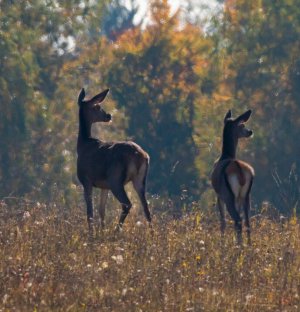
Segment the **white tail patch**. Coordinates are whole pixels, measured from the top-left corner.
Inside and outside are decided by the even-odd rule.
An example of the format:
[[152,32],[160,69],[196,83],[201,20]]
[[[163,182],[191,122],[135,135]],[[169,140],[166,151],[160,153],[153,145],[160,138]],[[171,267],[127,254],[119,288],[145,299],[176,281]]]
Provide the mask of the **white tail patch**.
[[228,182],[230,186],[236,200],[238,208],[240,205],[240,204],[247,195],[249,189],[250,183],[252,177],[250,172],[244,171],[243,174],[245,178],[245,184],[243,185],[240,184],[239,177],[238,175],[233,173],[229,175],[228,176]]
[[228,174],[228,182],[230,186],[235,198],[239,198],[240,190],[241,190],[241,186],[239,182],[239,178],[238,175],[234,174],[230,174],[229,176]]

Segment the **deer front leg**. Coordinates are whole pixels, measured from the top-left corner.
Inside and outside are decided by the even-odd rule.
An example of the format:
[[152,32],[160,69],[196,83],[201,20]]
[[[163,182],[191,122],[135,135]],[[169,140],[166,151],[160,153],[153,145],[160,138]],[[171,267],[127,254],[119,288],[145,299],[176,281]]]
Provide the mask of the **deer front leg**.
[[100,221],[102,228],[104,227],[105,223],[105,210],[108,196],[108,192],[110,192],[106,189],[101,189],[100,199],[99,212]]
[[88,185],[84,185],[84,197],[86,202],[87,210],[87,219],[89,227],[89,229],[91,229],[93,220],[93,204],[92,191],[92,187],[89,183]]

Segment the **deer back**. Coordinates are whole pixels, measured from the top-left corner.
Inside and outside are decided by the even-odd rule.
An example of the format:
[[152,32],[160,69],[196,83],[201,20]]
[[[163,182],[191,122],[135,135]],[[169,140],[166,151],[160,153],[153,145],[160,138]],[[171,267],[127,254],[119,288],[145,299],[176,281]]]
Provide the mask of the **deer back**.
[[77,169],[78,173],[78,177],[81,182],[87,178],[94,186],[104,188],[110,188],[110,185],[114,180],[121,179],[124,184],[132,180],[139,171],[142,165],[149,162],[149,156],[140,146],[133,142],[102,142],[95,140],[88,145],[82,154],[78,155]]

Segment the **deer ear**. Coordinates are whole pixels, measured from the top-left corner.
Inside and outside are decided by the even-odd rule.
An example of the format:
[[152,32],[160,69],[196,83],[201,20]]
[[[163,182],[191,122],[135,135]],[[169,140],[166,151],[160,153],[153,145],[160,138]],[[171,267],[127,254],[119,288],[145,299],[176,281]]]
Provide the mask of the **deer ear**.
[[247,111],[235,119],[235,122],[240,123],[246,123],[249,119],[252,113],[252,110],[249,110]]
[[230,109],[226,114],[224,118],[224,123],[233,116],[232,115],[232,114]]
[[83,101],[85,97],[85,92],[84,88],[82,88],[78,97],[78,105],[80,105]]
[[103,101],[107,95],[109,91],[109,89],[106,89],[106,90],[100,93],[95,96],[90,100],[89,99],[89,103],[94,105],[95,104],[100,104],[102,101],[103,103]]

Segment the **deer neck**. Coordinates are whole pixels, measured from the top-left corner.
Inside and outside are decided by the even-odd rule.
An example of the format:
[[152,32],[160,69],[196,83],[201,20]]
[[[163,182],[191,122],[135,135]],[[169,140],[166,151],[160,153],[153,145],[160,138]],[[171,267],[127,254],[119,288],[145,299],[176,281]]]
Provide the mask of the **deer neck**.
[[238,141],[238,139],[233,137],[226,131],[224,131],[223,136],[223,140],[222,153],[220,159],[220,160],[229,159],[235,159],[236,157],[236,153]]
[[85,117],[82,111],[82,109],[79,109],[79,129],[77,145],[77,149],[79,152],[80,146],[81,146],[89,140],[90,137],[91,139],[91,128],[92,124],[90,122],[86,121]]

